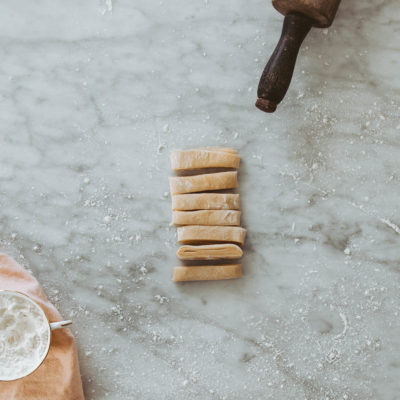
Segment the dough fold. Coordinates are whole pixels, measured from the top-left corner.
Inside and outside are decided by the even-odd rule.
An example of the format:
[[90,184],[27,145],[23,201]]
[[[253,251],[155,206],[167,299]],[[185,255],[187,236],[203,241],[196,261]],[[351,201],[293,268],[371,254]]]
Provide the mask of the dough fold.
[[178,258],[182,260],[211,260],[230,259],[234,259],[241,258],[243,254],[242,249],[238,246],[234,244],[213,244],[211,245],[199,245],[195,246],[189,245],[184,245],[179,248],[177,252]]
[[175,210],[185,211],[192,210],[224,210],[228,209],[235,210],[240,210],[240,194],[222,193],[194,193],[192,194],[184,194],[172,196],[172,209]]
[[178,227],[178,241],[183,244],[188,244],[222,242],[231,242],[243,245],[247,230],[241,227],[223,226],[211,226],[190,225],[186,226]]
[[179,150],[171,152],[171,165],[173,170],[179,171],[208,168],[238,168],[240,163],[240,156],[236,154],[224,151],[200,149],[194,150]]
[[233,210],[198,210],[196,211],[173,211],[172,222],[175,225],[206,225],[229,226],[240,226],[240,220],[241,212]]
[[238,188],[237,171],[228,171],[226,172],[222,172],[189,176],[169,177],[171,195],[205,191],[220,190]]
[[228,265],[202,266],[190,266],[176,267],[174,268],[173,279],[175,282],[194,281],[216,280],[233,279],[242,277],[242,268],[241,264],[226,264]]

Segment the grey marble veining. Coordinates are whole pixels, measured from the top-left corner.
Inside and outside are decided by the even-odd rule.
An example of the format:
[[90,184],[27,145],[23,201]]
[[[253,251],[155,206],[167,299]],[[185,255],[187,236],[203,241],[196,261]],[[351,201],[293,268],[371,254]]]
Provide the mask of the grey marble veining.
[[[263,114],[254,107],[258,79],[280,33],[282,18],[266,0],[253,2],[109,0],[34,1],[19,0],[0,3],[0,132],[0,247],[33,271],[64,316],[73,318],[86,399],[264,399],[399,400],[400,386],[400,291],[400,185],[400,10],[396,1],[343,2],[333,26],[327,30],[312,30],[302,47],[290,91],[274,115]],[[175,227],[170,226],[169,153],[171,149],[223,144],[236,147],[242,156],[240,179],[244,224],[249,231],[243,261],[245,277],[237,281],[177,285],[170,281],[177,247]]]

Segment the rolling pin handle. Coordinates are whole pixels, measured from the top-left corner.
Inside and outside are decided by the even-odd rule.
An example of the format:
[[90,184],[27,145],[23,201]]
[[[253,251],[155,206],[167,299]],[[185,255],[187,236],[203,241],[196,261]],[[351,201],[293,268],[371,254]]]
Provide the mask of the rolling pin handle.
[[287,92],[292,76],[298,52],[303,41],[313,25],[313,20],[301,14],[293,13],[285,16],[281,36],[279,41],[262,74],[259,84],[257,93],[258,97],[256,105],[260,110],[267,112],[274,112],[277,106],[281,101]]

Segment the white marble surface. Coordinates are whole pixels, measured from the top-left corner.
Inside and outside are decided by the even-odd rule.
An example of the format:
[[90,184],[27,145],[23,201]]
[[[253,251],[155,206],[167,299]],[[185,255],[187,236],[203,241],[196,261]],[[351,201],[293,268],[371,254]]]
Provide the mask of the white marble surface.
[[[400,296],[400,185],[400,9],[396,1],[343,2],[333,26],[328,30],[313,30],[304,43],[289,93],[274,115],[263,114],[254,107],[259,76],[279,36],[282,18],[267,1],[183,1],[17,0],[0,3],[0,153],[0,247],[32,270],[65,317],[74,319],[86,399],[275,399],[332,399],[392,400],[400,398]],[[169,152],[174,148],[224,144],[238,148],[243,159],[240,176],[244,224],[249,231],[243,262],[246,276],[240,281],[176,285],[170,280],[177,246],[175,232],[170,223],[170,200],[168,196]]]

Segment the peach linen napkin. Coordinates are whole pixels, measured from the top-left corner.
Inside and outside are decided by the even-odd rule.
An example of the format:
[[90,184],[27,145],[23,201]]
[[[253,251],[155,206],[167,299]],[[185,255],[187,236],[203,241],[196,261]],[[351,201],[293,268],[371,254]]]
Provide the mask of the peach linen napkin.
[[[27,377],[11,382],[0,382],[0,400],[80,400],[84,399],[75,342],[70,330],[65,328],[52,332],[52,337],[50,350],[45,360],[37,370]],[[61,321],[61,316],[57,310],[49,301],[39,283],[33,276],[10,257],[0,252],[0,290],[15,290],[27,294],[42,307],[50,322]]]

